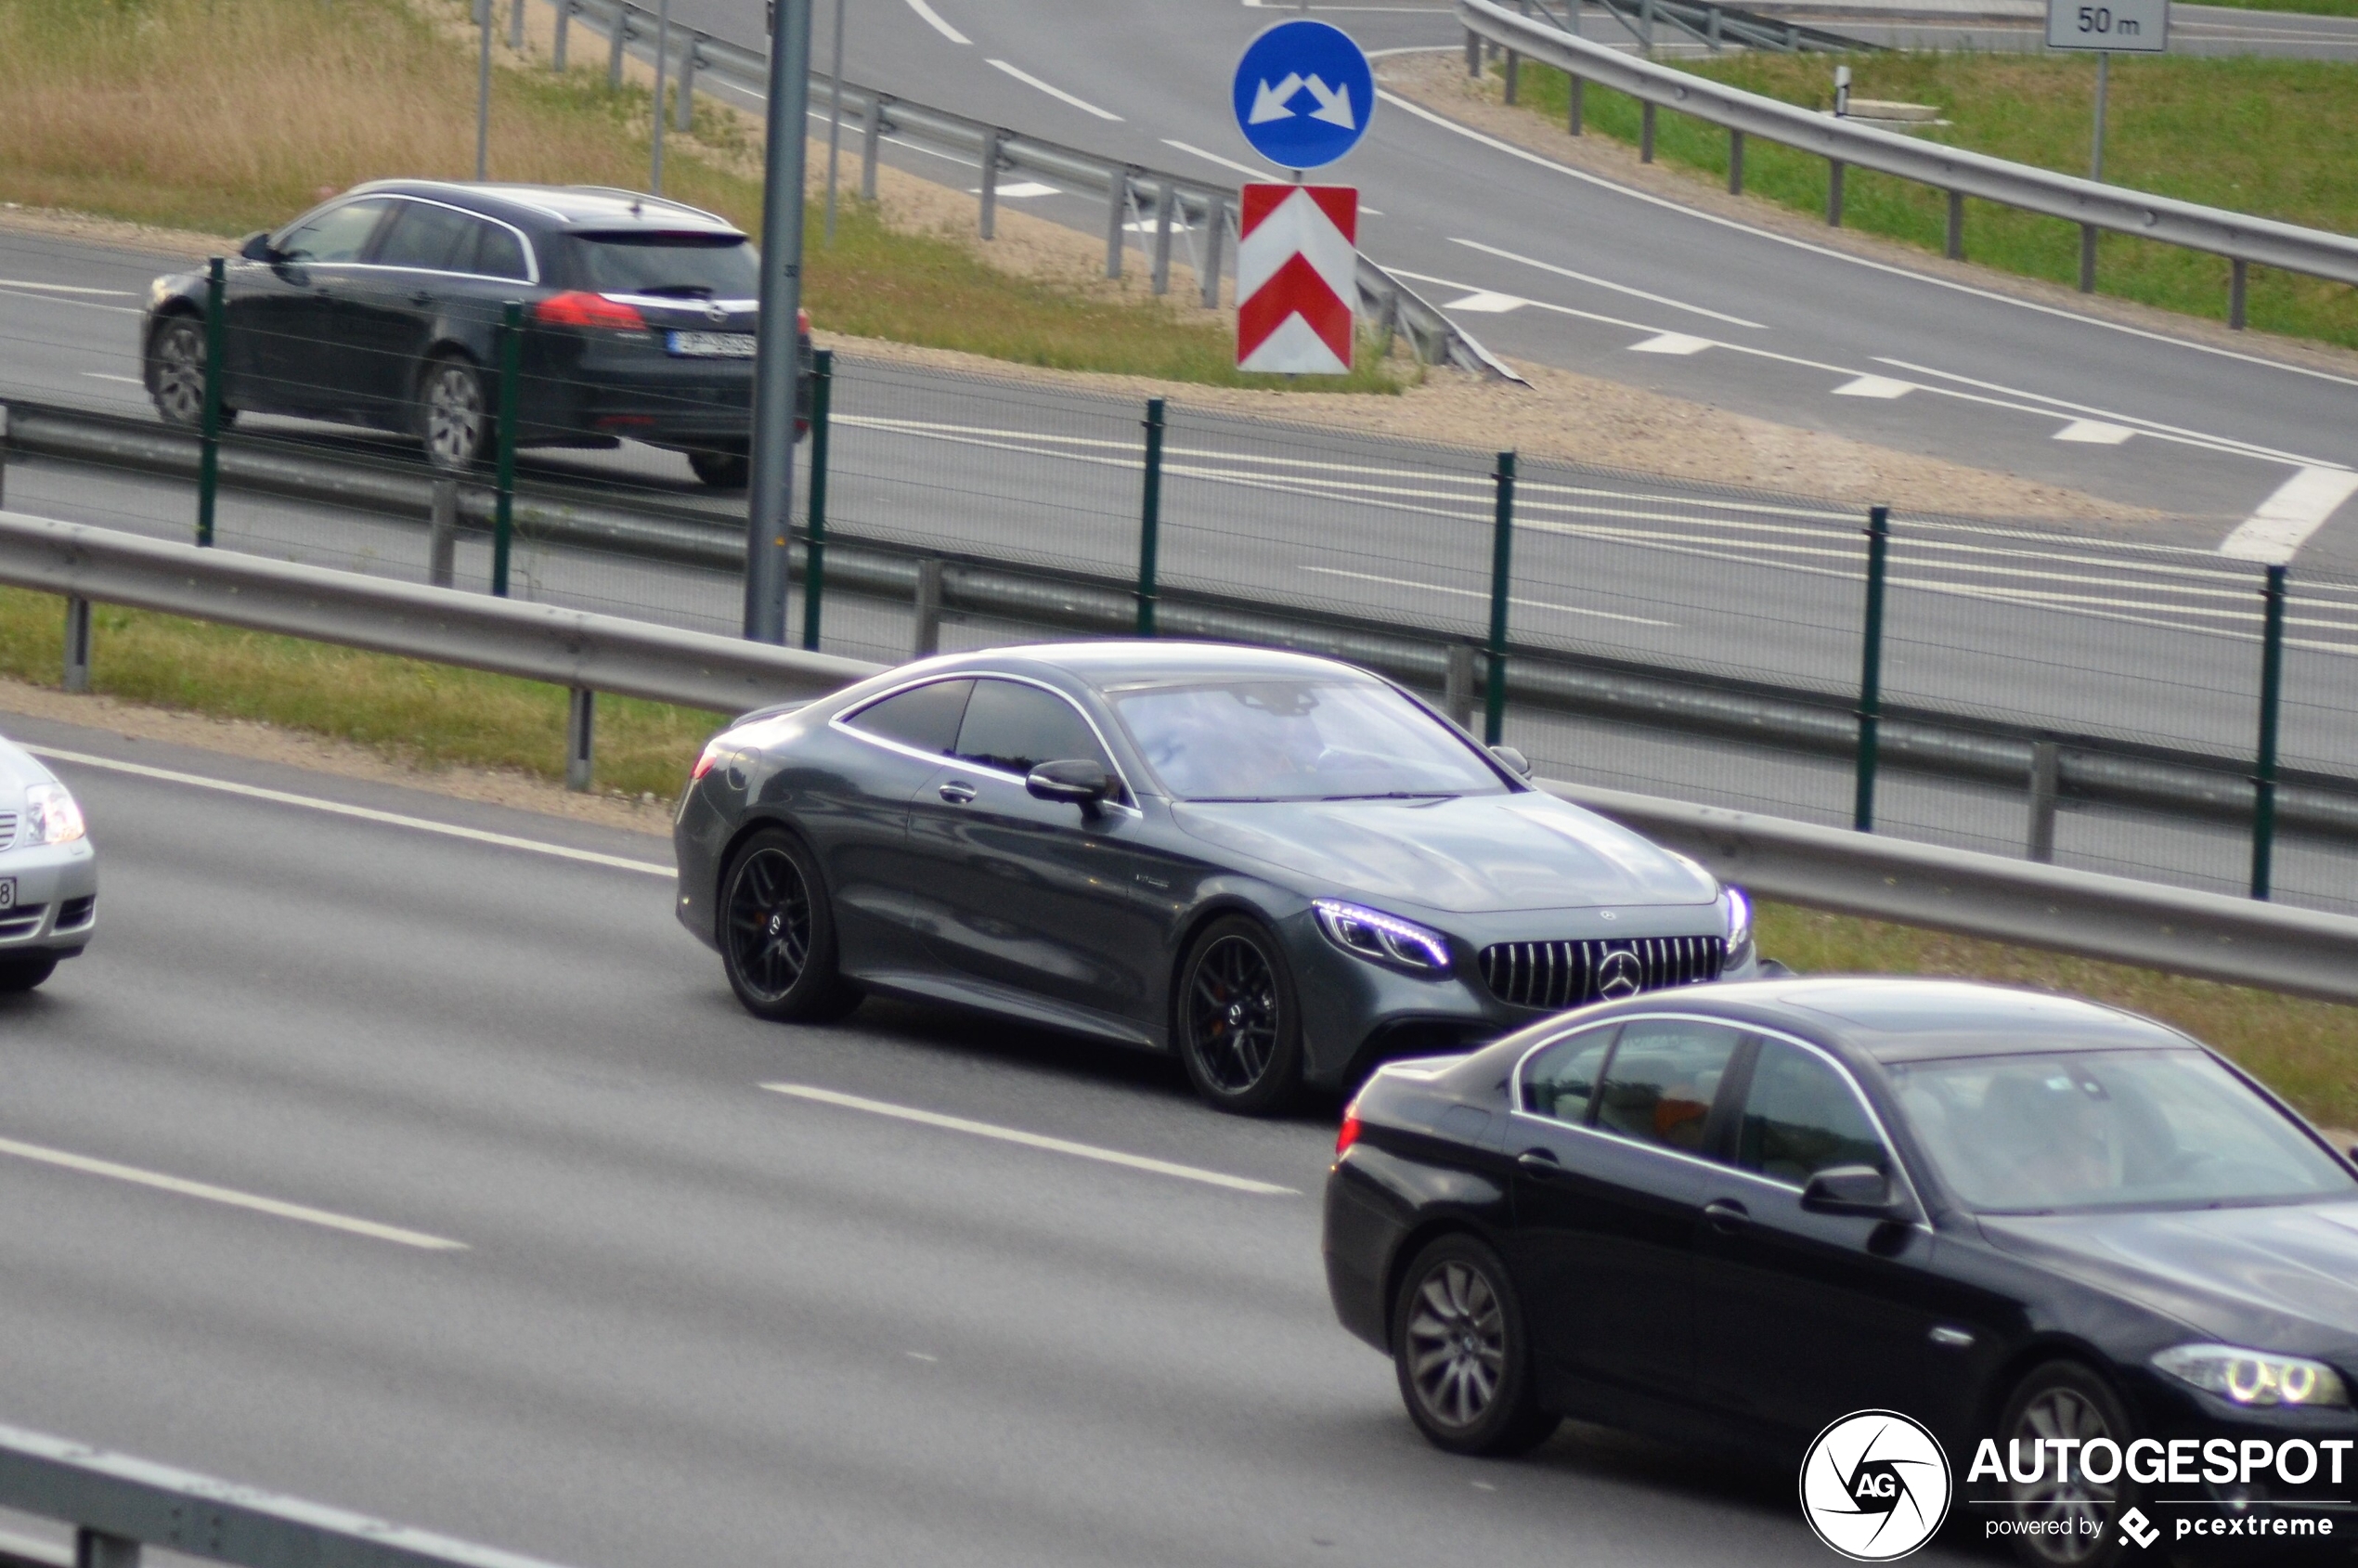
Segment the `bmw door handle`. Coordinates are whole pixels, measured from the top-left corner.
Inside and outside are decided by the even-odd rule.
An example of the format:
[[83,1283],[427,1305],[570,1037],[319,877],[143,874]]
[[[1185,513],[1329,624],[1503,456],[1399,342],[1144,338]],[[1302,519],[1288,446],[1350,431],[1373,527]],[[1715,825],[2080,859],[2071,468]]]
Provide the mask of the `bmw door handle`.
[[977,797],[977,790],[969,784],[953,781],[940,785],[938,792],[941,799],[951,804],[965,804],[972,802]]
[[1516,1162],[1518,1169],[1525,1174],[1543,1179],[1561,1178],[1565,1173],[1555,1156],[1542,1149],[1530,1149],[1519,1154]]
[[1736,1234],[1747,1228],[1751,1223],[1749,1212],[1741,1203],[1728,1199],[1719,1199],[1707,1204],[1702,1212],[1712,1229],[1721,1234]]

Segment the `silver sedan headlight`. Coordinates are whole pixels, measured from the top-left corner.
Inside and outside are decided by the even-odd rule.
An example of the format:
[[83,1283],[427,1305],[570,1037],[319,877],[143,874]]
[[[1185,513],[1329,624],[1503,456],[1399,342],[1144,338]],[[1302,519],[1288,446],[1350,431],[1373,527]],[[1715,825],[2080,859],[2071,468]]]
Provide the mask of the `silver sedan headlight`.
[[27,792],[26,842],[35,845],[54,845],[78,840],[85,836],[86,828],[81,810],[65,785],[52,783],[31,785]]
[[2186,1344],[2165,1350],[2152,1357],[2157,1368],[2187,1384],[2246,1406],[2299,1406],[2313,1407],[2347,1407],[2350,1403],[2346,1384],[2334,1367],[2313,1360],[2218,1344]]
[[1323,899],[1314,901],[1313,908],[1321,931],[1339,948],[1369,961],[1426,975],[1445,974],[1451,966],[1447,939],[1436,931],[1384,913],[1348,902]]

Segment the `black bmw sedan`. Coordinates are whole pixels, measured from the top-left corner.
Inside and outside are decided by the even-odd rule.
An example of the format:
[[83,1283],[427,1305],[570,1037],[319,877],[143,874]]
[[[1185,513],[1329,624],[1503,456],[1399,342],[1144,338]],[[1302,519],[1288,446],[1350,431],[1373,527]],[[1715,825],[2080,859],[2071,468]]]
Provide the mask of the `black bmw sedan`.
[[1385,1066],[1348,1110],[1326,1198],[1325,1254],[1332,1299],[1343,1325],[1393,1356],[1407,1412],[1434,1444],[1461,1453],[1511,1453],[1541,1441],[1567,1416],[1790,1462],[1831,1422],[1856,1411],[1898,1411],[1935,1434],[1957,1482],[1957,1519],[1973,1537],[2008,1540],[2034,1564],[2098,1564],[2166,1536],[2171,1549],[2349,1546],[2358,1523],[2358,1164],[2223,1058],[2166,1026],[2081,1001],[1950,981],[1784,978],[1638,998],[1551,1019],[1468,1056]]
[[1304,1082],[1335,1086],[1387,1056],[1462,1045],[1583,1002],[1756,972],[1748,905],[1691,862],[1529,785],[1511,754],[1491,754],[1406,691],[1347,665],[1290,653],[1210,644],[1128,641],[1007,648],[930,660],[890,672],[806,707],[742,720],[706,747],[676,817],[679,917],[719,952],[734,992],[754,1014],[781,1020],[838,1017],[868,991],[946,1002],[1152,1051],[1175,1051],[1205,1099],[1230,1111],[1270,1112]]
[[[602,188],[383,180],[356,187],[274,232],[252,235],[225,270],[224,418],[244,411],[308,417],[415,434],[438,467],[466,469],[491,453],[499,401],[499,329],[507,302],[525,305],[516,440],[527,447],[610,447],[628,438],[682,452],[706,484],[741,487],[746,475],[759,285],[757,253],[745,235],[717,215],[657,198]],[[159,278],[150,288],[143,339],[145,384],[166,421],[193,427],[202,415],[207,279],[198,272]]]

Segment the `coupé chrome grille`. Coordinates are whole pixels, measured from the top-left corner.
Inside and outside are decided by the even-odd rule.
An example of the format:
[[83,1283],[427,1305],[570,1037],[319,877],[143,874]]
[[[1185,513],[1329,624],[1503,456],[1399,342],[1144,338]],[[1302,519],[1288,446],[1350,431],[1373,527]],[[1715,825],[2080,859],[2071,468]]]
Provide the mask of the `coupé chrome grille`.
[[1725,960],[1725,940],[1717,937],[1672,937],[1498,943],[1483,950],[1480,960],[1483,978],[1495,996],[1513,1005],[1556,1011],[1652,990],[1717,979]]

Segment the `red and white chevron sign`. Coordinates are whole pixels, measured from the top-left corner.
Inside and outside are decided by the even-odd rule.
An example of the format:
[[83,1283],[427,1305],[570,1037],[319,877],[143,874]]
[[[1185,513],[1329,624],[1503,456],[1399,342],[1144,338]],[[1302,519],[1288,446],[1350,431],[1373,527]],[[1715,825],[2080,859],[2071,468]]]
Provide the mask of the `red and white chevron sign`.
[[1351,369],[1354,339],[1353,305],[1356,292],[1356,189],[1349,187],[1249,183],[1242,188],[1237,272],[1238,322],[1237,366],[1242,370],[1296,374],[1345,374]]

